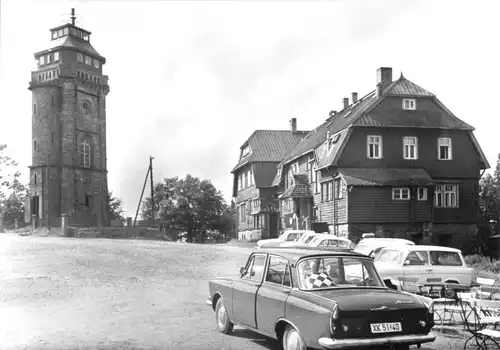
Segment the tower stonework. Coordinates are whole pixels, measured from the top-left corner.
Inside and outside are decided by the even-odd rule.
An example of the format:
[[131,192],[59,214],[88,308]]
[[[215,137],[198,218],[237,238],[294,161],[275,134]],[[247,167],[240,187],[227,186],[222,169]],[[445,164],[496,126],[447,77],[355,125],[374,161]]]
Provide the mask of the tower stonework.
[[51,40],[49,48],[34,54],[38,63],[36,71],[32,71],[29,89],[32,93],[32,164],[30,168],[30,211],[41,226],[53,226],[60,225],[61,216],[66,215],[70,223],[84,226],[109,225],[106,147],[106,97],[109,92],[108,77],[102,74],[102,67],[106,61],[90,44],[90,32],[75,25],[73,12],[72,22],[51,29]]

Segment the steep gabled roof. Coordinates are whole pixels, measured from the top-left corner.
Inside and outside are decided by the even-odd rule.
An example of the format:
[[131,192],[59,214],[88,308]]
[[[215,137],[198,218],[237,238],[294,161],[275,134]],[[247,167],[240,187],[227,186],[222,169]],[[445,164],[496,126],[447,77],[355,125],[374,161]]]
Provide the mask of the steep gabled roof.
[[286,154],[288,152],[304,137],[310,132],[308,131],[298,131],[293,133],[289,130],[255,130],[241,148],[242,150],[246,145],[250,145],[250,154],[245,157],[241,158],[237,165],[233,169],[230,173],[233,173],[244,165],[253,162],[280,162]]
[[[388,127],[429,128],[463,130],[472,132],[474,128],[458,118],[441,103],[435,95],[416,84],[408,80],[401,74],[399,79],[389,84],[383,91],[380,97],[377,97],[376,91],[371,92],[359,100],[328,119],[315,129],[300,142],[283,159],[279,166],[282,166],[305,154],[315,151],[318,157],[318,153],[325,154],[325,150],[319,147],[325,143],[328,130],[332,135],[352,126],[373,127]],[[386,113],[378,113],[375,108],[386,96],[401,96],[430,98],[444,111],[440,113],[427,113],[423,111],[409,111],[403,110]],[[318,163],[323,167],[334,164],[341,152],[342,148],[340,146],[335,155],[326,160],[318,159]],[[348,137],[343,137],[343,145],[348,141]],[[275,178],[273,185],[279,183],[279,179]],[[478,153],[483,154],[478,144]],[[489,164],[484,158],[483,163]]]

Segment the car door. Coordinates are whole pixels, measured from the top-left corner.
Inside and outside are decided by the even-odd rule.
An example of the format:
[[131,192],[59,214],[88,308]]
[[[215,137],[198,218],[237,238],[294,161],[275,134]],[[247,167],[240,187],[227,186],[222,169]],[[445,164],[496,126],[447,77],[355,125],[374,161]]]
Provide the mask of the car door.
[[257,292],[262,282],[266,263],[267,255],[258,253],[253,255],[240,279],[235,282],[233,293],[233,315],[236,322],[242,324],[252,327],[256,327],[256,320],[255,316],[256,306],[256,298]]
[[256,316],[258,329],[268,333],[274,334],[275,330],[276,321],[280,318],[285,316],[285,309],[286,301],[291,290],[290,267],[288,261],[282,257],[270,255],[268,261],[268,268],[263,282],[257,293],[257,304]]
[[432,267],[429,262],[429,258],[428,251],[424,250],[415,250],[413,251],[409,251],[407,255],[403,261],[403,280],[404,284],[403,286],[406,291],[414,292],[420,290],[418,287],[426,283],[433,282],[433,278],[435,278],[432,271]]
[[433,276],[441,280],[435,282],[445,282],[449,280],[457,281],[461,283],[468,283],[468,279],[466,279],[462,282],[463,278],[460,274],[461,268],[463,267],[462,260],[457,252],[448,251],[430,250],[430,261],[432,265],[433,271]]

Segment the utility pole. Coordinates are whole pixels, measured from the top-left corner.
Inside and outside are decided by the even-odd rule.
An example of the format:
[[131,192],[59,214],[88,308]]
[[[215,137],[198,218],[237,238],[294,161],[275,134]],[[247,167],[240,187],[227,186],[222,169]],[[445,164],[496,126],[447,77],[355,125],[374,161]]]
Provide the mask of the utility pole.
[[150,156],[150,164],[149,168],[151,187],[151,200],[152,216],[152,220],[155,221],[155,210],[154,193],[153,174],[153,169],[152,160],[155,158]]
[[134,224],[133,225],[135,228],[136,224],[137,218],[140,208],[141,205],[144,192],[147,182],[149,173],[151,169],[151,167],[148,167],[148,170],[145,179],[141,194],[138,205],[134,220]]

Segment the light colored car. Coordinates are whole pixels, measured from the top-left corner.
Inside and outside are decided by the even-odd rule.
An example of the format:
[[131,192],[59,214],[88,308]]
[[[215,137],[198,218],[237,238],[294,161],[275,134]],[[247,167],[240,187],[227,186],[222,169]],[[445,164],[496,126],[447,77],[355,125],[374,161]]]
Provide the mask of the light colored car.
[[298,245],[307,244],[311,242],[316,236],[317,235],[316,233],[312,231],[308,231],[308,232],[304,234],[300,237],[298,241],[287,241],[280,244],[280,247],[289,247]]
[[298,248],[306,247],[319,248],[348,248],[348,249],[352,248],[352,243],[349,239],[341,237],[336,236],[332,234],[316,234],[310,242],[301,244],[298,243],[292,246]]
[[402,281],[404,290],[410,292],[416,292],[420,291],[419,286],[430,283],[452,283],[464,285],[470,285],[472,281],[473,269],[467,266],[460,250],[458,249],[440,246],[416,245],[403,245],[395,246],[383,248],[374,259],[375,266],[383,279],[389,279]]
[[379,251],[383,248],[395,245],[408,245],[412,246],[416,244],[409,240],[397,238],[374,238],[371,237],[362,239],[355,247],[354,251],[368,256],[375,257]]
[[272,239],[263,239],[258,241],[256,245],[258,249],[263,248],[269,248],[280,247],[281,244],[285,242],[292,242],[296,243],[304,234],[309,233],[314,233],[314,231],[306,230],[285,230],[278,238]]

